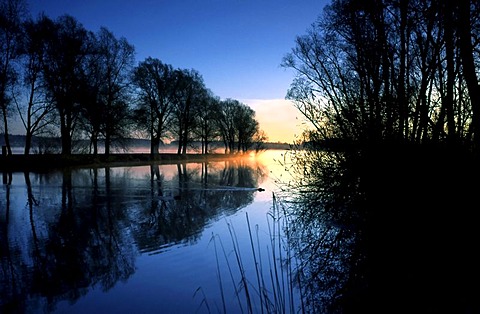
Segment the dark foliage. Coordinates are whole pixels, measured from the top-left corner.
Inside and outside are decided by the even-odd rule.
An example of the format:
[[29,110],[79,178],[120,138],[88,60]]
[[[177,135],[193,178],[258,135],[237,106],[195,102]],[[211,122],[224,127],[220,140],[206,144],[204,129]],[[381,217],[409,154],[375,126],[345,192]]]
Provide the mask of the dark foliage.
[[472,184],[472,178],[480,172],[470,154],[438,147],[400,146],[396,144],[345,154],[306,152],[301,159],[297,158],[297,171],[317,169],[301,175],[303,184],[296,185],[291,205],[293,240],[301,262],[297,272],[303,278],[301,284],[305,301],[313,312],[340,313],[356,313],[360,312],[379,313],[387,312],[392,313],[475,313],[480,309],[476,296],[480,292],[477,285],[480,275],[477,265],[480,261],[475,251],[480,241],[476,228],[476,214],[472,204],[479,184]]

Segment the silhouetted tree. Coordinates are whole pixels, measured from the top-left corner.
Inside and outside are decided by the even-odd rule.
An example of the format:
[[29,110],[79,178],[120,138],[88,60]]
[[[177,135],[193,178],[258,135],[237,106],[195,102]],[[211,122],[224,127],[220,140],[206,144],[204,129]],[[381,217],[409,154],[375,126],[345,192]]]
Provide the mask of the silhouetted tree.
[[81,132],[83,137],[87,137],[90,141],[90,150],[94,149],[92,154],[97,155],[98,151],[98,143],[100,136],[103,120],[106,114],[105,112],[106,108],[100,99],[100,87],[102,78],[99,72],[99,65],[97,61],[98,57],[98,52],[93,52],[87,57],[85,66],[86,74],[82,80],[78,80],[78,106],[79,114],[77,132]]
[[[11,113],[8,106],[15,100],[17,111],[26,131],[25,154],[29,154],[34,136],[46,134],[52,135],[59,131],[61,140],[61,154],[68,155],[72,153],[75,139],[89,139],[92,152],[97,155],[99,142],[105,140],[105,155],[109,154],[113,143],[120,144],[131,134],[133,124],[140,127],[136,131],[147,133],[151,140],[151,154],[158,153],[160,142],[166,138],[179,140],[178,154],[186,154],[188,145],[195,139],[202,141],[202,152],[206,154],[210,142],[222,135],[227,149],[231,152],[247,150],[251,144],[253,135],[258,129],[258,122],[242,116],[241,112],[228,112],[231,108],[217,109],[222,103],[206,87],[200,73],[195,70],[176,69],[152,57],[146,59],[133,69],[135,49],[125,38],[118,39],[104,26],[96,34],[84,28],[82,24],[70,15],[63,15],[54,20],[43,14],[35,20],[23,20],[23,14],[27,12],[24,0],[0,0],[1,9],[0,24],[1,65],[0,82],[0,108],[2,112],[5,140],[9,155],[11,150],[8,138],[8,119]],[[136,97],[136,107],[133,112],[129,106],[133,101],[132,97]],[[18,84],[18,76],[21,72],[24,84]]]
[[235,149],[235,137],[236,133],[235,126],[235,112],[240,103],[239,101],[231,99],[227,99],[220,102],[220,108],[217,118],[217,124],[219,128],[224,145],[225,149],[225,153],[234,153]]
[[105,109],[103,117],[102,130],[105,140],[105,154],[108,155],[110,151],[110,147],[113,140],[125,138],[128,134],[128,128],[131,124],[129,121],[129,110],[128,106],[129,98],[130,74],[133,69],[135,49],[124,37],[117,39],[110,31],[105,28],[101,28],[97,35],[97,41],[99,57],[98,61],[100,66],[101,83],[100,88],[100,100]]
[[201,143],[201,153],[206,155],[209,151],[209,144],[219,136],[219,131],[216,122],[216,118],[220,109],[220,104],[221,102],[219,98],[214,96],[211,91],[207,91],[203,98],[200,100],[198,113],[196,115],[196,127],[194,130],[194,134],[200,139]]
[[175,87],[176,75],[171,65],[165,64],[157,59],[149,57],[142,62],[134,69],[133,76],[133,83],[137,86],[138,98],[137,107],[134,112],[135,120],[139,127],[147,132],[151,141],[150,153],[153,155],[158,153],[159,146],[162,139],[166,134],[167,128],[170,121],[173,108],[173,91]]
[[227,99],[220,102],[220,109],[218,115],[216,116],[218,128],[224,143],[225,149],[225,153],[246,152],[252,147],[255,135],[259,130],[259,125],[255,118],[255,112],[248,106],[234,99]]
[[56,107],[60,124],[60,129],[62,144],[62,154],[71,154],[72,150],[72,140],[80,112],[80,88],[85,85],[81,81],[85,79],[85,63],[87,55],[92,52],[92,34],[85,29],[76,19],[69,15],[65,15],[58,18],[55,24],[55,29],[46,39],[46,53],[43,71],[45,83],[48,93]]
[[98,151],[98,142],[102,134],[105,141],[105,154],[109,156],[112,141],[116,139],[121,140],[128,136],[128,128],[130,124],[130,112],[127,104],[129,96],[130,76],[134,60],[134,48],[124,38],[118,39],[106,28],[102,28],[92,39],[91,51],[86,59],[84,79],[81,86],[82,90],[81,94],[82,130],[88,133],[95,155]]
[[178,154],[186,154],[188,145],[191,141],[193,132],[195,128],[196,116],[199,112],[200,106],[207,93],[202,77],[198,71],[194,70],[176,70],[176,85],[174,93],[175,107],[173,114],[174,119],[172,125],[172,132],[178,136]]
[[[477,153],[480,149],[480,133],[480,119],[480,88],[477,75],[479,66],[478,59],[479,61],[478,48],[480,44],[478,40],[480,38],[479,29],[480,22],[477,14],[480,12],[480,4],[476,1],[457,1],[458,9],[458,19],[459,41],[459,45],[462,62],[463,75],[465,79],[469,94],[471,103],[473,116],[472,127],[474,135],[474,146]],[[475,37],[476,41],[472,41]]]
[[[417,0],[399,1],[335,1],[325,7],[325,11],[311,27],[306,35],[297,38],[295,48],[284,59],[282,65],[294,69],[298,74],[287,94],[287,98],[294,100],[296,106],[312,124],[313,128],[323,139],[338,138],[369,144],[392,140],[423,142],[469,142],[475,129],[475,95],[477,87],[475,72],[479,65],[475,63],[478,32],[478,18],[466,11],[474,10],[478,12],[476,1],[462,2],[463,12],[456,4],[436,0],[427,2]],[[461,50],[466,51],[467,56],[462,54],[463,65],[459,63]]]
[[25,0],[1,0],[0,3],[0,108],[2,117],[4,137],[8,155],[12,155],[9,138],[9,126],[8,122],[10,113],[10,107],[12,100],[11,92],[13,87],[17,82],[18,73],[15,67],[14,63],[19,56],[19,40],[21,32],[21,26],[22,20],[26,12]]
[[42,134],[45,130],[47,126],[51,126],[54,122],[54,114],[55,108],[47,97],[42,78],[42,72],[45,50],[44,38],[53,30],[54,26],[53,22],[44,16],[39,16],[38,21],[28,20],[23,23],[23,34],[21,44],[21,66],[23,77],[23,81],[20,96],[15,99],[19,115],[25,129],[25,141],[24,154],[29,154],[31,149],[33,136]]
[[[468,312],[475,307],[475,299],[465,287],[478,278],[477,267],[463,267],[471,264],[472,256],[463,248],[446,257],[442,254],[445,241],[474,245],[478,240],[465,225],[472,213],[463,205],[472,201],[476,187],[463,177],[476,172],[476,160],[465,155],[458,145],[465,144],[468,149],[478,149],[478,92],[480,7],[478,1],[447,1],[393,0],[347,1],[332,2],[304,36],[298,37],[295,48],[284,58],[283,66],[294,69],[297,75],[287,95],[312,124],[312,130],[305,130],[305,144],[292,155],[292,186],[289,197],[293,222],[289,230],[298,230],[292,241],[298,241],[299,275],[308,275],[302,285],[305,304],[313,312],[341,312],[376,311],[379,299],[406,309],[413,304],[422,311]],[[321,150],[323,140],[345,140],[340,153]],[[426,197],[423,188],[430,187],[443,197]],[[419,199],[413,206],[410,201],[388,202],[393,199],[398,200]],[[459,228],[443,228],[454,225],[451,221],[462,221]],[[423,145],[388,145],[412,142]],[[443,280],[437,280],[439,272]]]
[[255,112],[248,106],[244,104],[240,103],[237,107],[235,113],[234,119],[236,132],[237,132],[237,151],[245,153],[252,147],[255,134],[257,134],[259,130],[259,125],[255,118]]
[[260,129],[254,134],[254,135],[252,139],[252,145],[255,152],[258,153],[265,150],[266,148],[265,144],[268,140],[268,137],[265,131]]

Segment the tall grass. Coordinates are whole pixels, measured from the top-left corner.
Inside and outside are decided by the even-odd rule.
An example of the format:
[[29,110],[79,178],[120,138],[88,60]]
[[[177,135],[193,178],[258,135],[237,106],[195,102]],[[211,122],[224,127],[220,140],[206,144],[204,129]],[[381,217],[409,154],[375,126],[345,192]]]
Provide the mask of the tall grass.
[[[262,247],[259,226],[255,225],[253,229],[248,214],[245,213],[248,231],[249,251],[250,256],[245,256],[245,261],[235,229],[231,222],[227,223],[232,248],[228,251],[219,236],[213,234],[210,241],[214,246],[216,262],[217,277],[222,303],[218,308],[218,312],[228,313],[225,295],[226,286],[228,279],[232,285],[237,306],[236,310],[242,313],[286,313],[305,312],[301,300],[300,291],[297,286],[298,281],[295,275],[295,260],[288,244],[288,229],[285,212],[279,204],[274,193],[272,210],[266,216],[267,222],[269,239],[264,250]],[[227,271],[222,273],[221,260],[226,264]],[[208,312],[211,310],[205,297],[202,302],[206,305]],[[228,272],[228,278],[221,277]],[[254,269],[249,273],[247,269]],[[266,256],[261,254],[267,252]]]

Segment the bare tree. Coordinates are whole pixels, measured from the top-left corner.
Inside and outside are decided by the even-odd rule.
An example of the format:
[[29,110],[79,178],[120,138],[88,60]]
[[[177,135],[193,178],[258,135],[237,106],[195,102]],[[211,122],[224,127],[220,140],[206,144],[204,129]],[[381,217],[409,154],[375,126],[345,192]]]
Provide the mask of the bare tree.
[[235,123],[235,127],[237,134],[237,151],[245,153],[253,146],[254,137],[259,131],[259,125],[255,118],[255,112],[248,106],[240,102],[236,109],[234,119]]
[[[46,96],[45,89],[42,83],[42,69],[45,50],[44,39],[44,34],[50,32],[53,27],[52,21],[41,15],[37,21],[27,20],[23,25],[22,56],[23,82],[23,89],[24,93],[21,94],[20,99],[15,100],[20,118],[26,131],[25,136],[25,141],[24,154],[29,154],[31,149],[33,136],[42,134],[46,127],[53,125],[55,108]],[[23,99],[26,99],[26,105],[21,105]]]
[[166,135],[167,127],[171,119],[171,115],[173,110],[173,92],[176,80],[174,71],[172,66],[164,63],[157,59],[149,57],[142,62],[134,69],[133,76],[133,82],[137,87],[138,98],[137,107],[134,112],[135,119],[138,126],[144,130],[149,134],[151,143],[150,152],[153,156],[159,153],[159,144]]
[[253,146],[255,137],[256,135],[260,135],[258,122],[255,118],[255,112],[248,106],[237,100],[231,99],[228,99],[221,101],[219,113],[217,116],[217,123],[225,148],[225,153],[246,152]]
[[174,93],[175,99],[175,109],[173,113],[174,120],[172,131],[178,136],[178,154],[186,154],[188,145],[191,142],[192,134],[196,127],[196,116],[199,111],[200,106],[206,94],[206,88],[204,84],[203,79],[199,72],[195,70],[176,70],[176,85]]
[[[480,89],[478,77],[477,78],[478,65],[475,61],[475,48],[472,43],[473,33],[473,16],[479,16],[472,13],[478,13],[480,8],[478,2],[472,1],[476,4],[475,11],[472,12],[470,1],[458,1],[458,12],[459,16],[458,21],[460,54],[461,54],[463,74],[467,85],[472,107],[473,119],[472,124],[474,136],[474,147],[476,152],[480,152],[480,133],[480,120]],[[476,44],[480,44],[477,39]],[[475,36],[479,36],[478,32]]]
[[111,145],[113,140],[123,138],[127,135],[129,122],[128,106],[126,105],[129,101],[130,75],[133,69],[135,49],[124,37],[118,39],[109,31],[105,28],[101,28],[97,36],[97,42],[99,46],[99,57],[98,61],[101,67],[102,84],[100,87],[100,100],[105,108],[102,129],[105,139],[105,155],[109,154]]
[[216,116],[218,115],[220,104],[220,99],[214,96],[212,92],[208,90],[200,101],[198,111],[196,115],[196,121],[195,125],[196,127],[193,131],[196,136],[200,139],[201,143],[201,153],[206,155],[209,151],[209,144],[219,136],[218,128],[216,122]]
[[80,96],[82,100],[82,129],[87,132],[90,139],[94,154],[98,154],[98,144],[101,134],[105,141],[105,154],[109,155],[111,149],[112,141],[128,137],[128,126],[130,126],[130,113],[127,104],[129,100],[130,75],[133,68],[134,58],[134,48],[124,38],[118,39],[106,28],[102,27],[98,33],[93,37],[91,50],[86,60],[85,73],[85,78],[82,82],[82,92]]
[[55,29],[46,39],[46,54],[43,69],[43,75],[48,94],[55,105],[60,123],[60,129],[62,145],[62,154],[70,155],[72,151],[72,140],[77,122],[80,116],[80,88],[83,84],[80,82],[85,79],[85,63],[87,55],[91,52],[92,36],[73,16],[63,15],[55,23]]
[[2,119],[5,143],[8,155],[12,154],[9,138],[9,124],[10,106],[12,102],[12,90],[17,82],[18,72],[14,63],[19,56],[19,36],[21,32],[21,25],[23,17],[26,12],[25,0],[0,0],[0,107]]
[[225,149],[225,153],[233,154],[235,151],[236,130],[235,127],[235,112],[236,108],[239,104],[238,100],[231,99],[227,99],[222,101],[221,100],[219,113],[217,116],[217,124],[219,128],[224,145]]
[[451,2],[410,0],[372,1],[336,1],[326,7],[324,12],[305,35],[298,37],[295,48],[283,60],[283,66],[294,69],[297,75],[287,95],[305,116],[324,139],[333,138],[368,144],[392,140],[399,141],[465,143],[475,131],[480,119],[475,117],[478,92],[478,80],[475,75],[478,68],[476,49],[478,45],[478,28],[471,25],[478,25],[478,18],[469,11],[479,9],[475,1],[462,2],[463,11]]
[[265,131],[260,129],[254,134],[254,135],[252,139],[253,143],[253,146],[252,146],[256,154],[257,153],[258,153],[265,150],[266,148],[265,144],[268,140],[268,137]]

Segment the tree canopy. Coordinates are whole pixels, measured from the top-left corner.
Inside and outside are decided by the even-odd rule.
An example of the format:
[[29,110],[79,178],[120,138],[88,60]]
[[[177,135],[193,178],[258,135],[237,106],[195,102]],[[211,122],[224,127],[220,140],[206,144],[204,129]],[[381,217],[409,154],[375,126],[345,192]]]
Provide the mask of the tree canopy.
[[305,35],[299,36],[292,51],[286,55],[282,63],[284,67],[293,69],[297,75],[288,92],[287,96],[312,124],[315,136],[321,139],[339,139],[372,144],[384,141],[395,141],[419,143],[437,143],[460,144],[478,150],[480,141],[479,102],[478,74],[479,70],[479,39],[480,7],[477,1],[463,1],[455,3],[437,0],[426,1],[410,0],[370,1],[332,1]]
[[[33,137],[41,135],[61,138],[61,154],[68,155],[79,149],[76,144],[81,140],[90,142],[89,151],[98,155],[100,140],[107,156],[114,147],[121,147],[129,137],[140,136],[151,140],[150,154],[158,154],[161,142],[177,140],[178,144],[178,154],[185,154],[193,141],[201,141],[202,153],[209,153],[209,143],[223,140],[218,112],[227,112],[221,108],[226,102],[220,101],[205,85],[202,75],[196,69],[178,69],[154,57],[148,57],[136,64],[134,46],[125,38],[118,38],[104,26],[96,32],[88,30],[73,16],[63,15],[54,20],[43,14],[34,19],[29,16],[25,0],[0,0],[0,107],[5,144],[9,154],[13,154],[9,142],[9,120],[19,117],[26,132],[25,155],[30,153]],[[230,136],[227,151],[231,153],[242,152],[252,148],[253,137],[261,138],[254,112],[241,109],[245,114],[228,118],[238,119],[234,136]],[[237,101],[236,106],[240,108],[249,107]]]

